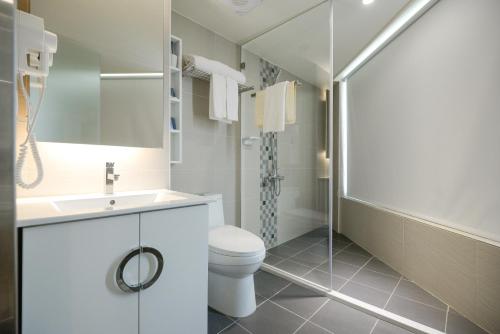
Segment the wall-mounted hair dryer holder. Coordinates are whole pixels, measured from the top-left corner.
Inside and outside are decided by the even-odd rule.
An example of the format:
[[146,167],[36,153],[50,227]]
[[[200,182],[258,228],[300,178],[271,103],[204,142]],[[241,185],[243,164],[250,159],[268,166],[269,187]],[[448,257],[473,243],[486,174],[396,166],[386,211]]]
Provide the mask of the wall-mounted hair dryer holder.
[[[33,188],[40,184],[43,179],[43,165],[38,150],[35,136],[33,131],[42,102],[44,96],[46,85],[46,79],[49,74],[49,69],[53,62],[53,55],[57,50],[57,35],[45,30],[44,22],[43,18],[18,10],[16,24],[16,34],[18,71],[17,81],[20,86],[27,110],[26,129],[26,139],[20,144],[19,149],[18,157],[16,161],[16,184],[23,188],[28,189]],[[23,178],[22,173],[28,152],[29,147],[31,150],[37,171],[37,177],[32,182],[26,182]],[[32,108],[29,91],[24,82],[24,76],[29,76],[30,80],[30,87],[35,87],[40,89],[40,94],[39,99],[34,109]]]

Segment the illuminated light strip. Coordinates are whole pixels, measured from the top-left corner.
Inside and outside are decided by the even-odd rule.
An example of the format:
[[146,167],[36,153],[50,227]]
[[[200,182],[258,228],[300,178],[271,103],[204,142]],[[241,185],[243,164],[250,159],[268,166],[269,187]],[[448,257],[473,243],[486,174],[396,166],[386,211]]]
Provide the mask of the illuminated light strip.
[[415,0],[410,3],[399,13],[397,17],[390,22],[375,39],[370,42],[367,47],[365,47],[361,53],[357,56],[335,77],[334,81],[340,81],[347,78],[360,67],[372,56],[378,51],[390,42],[392,38],[396,37],[401,31],[409,25],[439,0]]
[[342,133],[342,168],[342,191],[344,196],[348,195],[347,194],[348,177],[347,170],[347,147],[348,149],[347,133],[348,129],[347,124],[347,80],[343,80],[339,83],[340,105],[340,110],[342,129],[341,133]]
[[158,79],[163,78],[163,73],[161,72],[151,72],[147,73],[101,73],[100,75],[101,79]]

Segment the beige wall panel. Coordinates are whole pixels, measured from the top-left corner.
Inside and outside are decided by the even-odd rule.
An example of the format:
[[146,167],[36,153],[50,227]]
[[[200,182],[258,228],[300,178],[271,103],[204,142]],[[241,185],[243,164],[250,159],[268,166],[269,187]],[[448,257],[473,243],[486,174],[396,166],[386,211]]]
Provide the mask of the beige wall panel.
[[476,244],[476,271],[477,293],[476,300],[477,318],[479,323],[483,324],[484,328],[493,333],[500,333],[500,248],[477,241]]

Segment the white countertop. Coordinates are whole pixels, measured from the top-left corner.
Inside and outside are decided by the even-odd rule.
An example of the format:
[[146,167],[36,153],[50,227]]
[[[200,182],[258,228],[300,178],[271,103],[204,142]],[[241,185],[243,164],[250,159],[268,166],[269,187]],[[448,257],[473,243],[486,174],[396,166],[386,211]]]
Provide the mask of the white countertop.
[[[214,200],[206,197],[163,189],[152,190],[125,192],[116,193],[112,195],[98,194],[92,194],[42,197],[22,198],[18,199],[16,208],[17,218],[16,224],[18,228],[25,227],[89,219],[151,211],[207,204]],[[115,199],[118,204],[124,198],[128,196],[144,196],[151,195],[154,199],[150,203],[138,205],[118,205],[112,208],[103,206],[98,208],[67,210],[62,210],[55,204],[59,201],[65,201],[94,200],[108,202]]]

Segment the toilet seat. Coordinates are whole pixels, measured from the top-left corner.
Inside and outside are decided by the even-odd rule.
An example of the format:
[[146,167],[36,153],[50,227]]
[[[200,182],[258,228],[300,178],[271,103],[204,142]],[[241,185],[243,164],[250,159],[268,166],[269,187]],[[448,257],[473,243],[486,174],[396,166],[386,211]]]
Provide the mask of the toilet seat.
[[260,238],[253,234],[240,228],[227,225],[214,228],[209,231],[209,262],[213,264],[228,265],[244,265],[253,264],[262,261],[265,256],[265,246],[263,242]]

